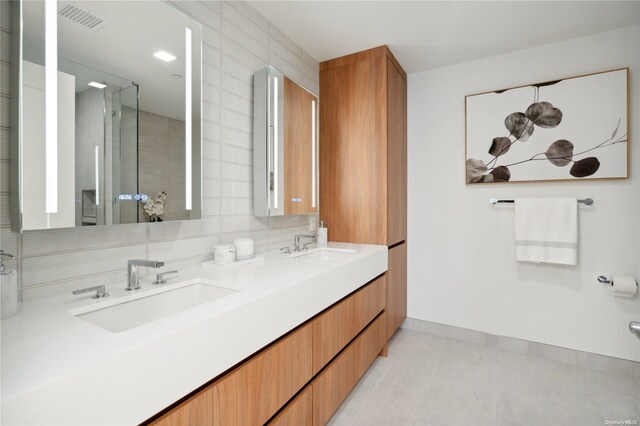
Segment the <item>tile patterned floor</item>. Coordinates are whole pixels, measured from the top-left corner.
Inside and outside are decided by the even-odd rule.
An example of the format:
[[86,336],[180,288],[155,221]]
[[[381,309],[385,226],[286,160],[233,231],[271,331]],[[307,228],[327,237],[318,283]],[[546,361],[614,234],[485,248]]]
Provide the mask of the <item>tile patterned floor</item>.
[[388,358],[378,358],[329,422],[332,426],[345,425],[465,425],[604,425],[611,421],[632,421],[626,425],[640,425],[640,379],[592,370],[535,356],[500,350],[401,328],[390,344]]

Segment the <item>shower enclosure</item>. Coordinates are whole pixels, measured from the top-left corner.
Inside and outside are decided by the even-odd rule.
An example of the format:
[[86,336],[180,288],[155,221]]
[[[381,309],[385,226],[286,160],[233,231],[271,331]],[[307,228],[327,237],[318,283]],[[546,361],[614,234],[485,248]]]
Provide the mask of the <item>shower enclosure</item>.
[[111,119],[112,123],[111,150],[112,175],[111,214],[107,216],[112,218],[112,224],[129,223],[136,223],[140,221],[140,198],[138,176],[139,102],[139,86],[134,83],[124,88],[114,88],[111,97]]

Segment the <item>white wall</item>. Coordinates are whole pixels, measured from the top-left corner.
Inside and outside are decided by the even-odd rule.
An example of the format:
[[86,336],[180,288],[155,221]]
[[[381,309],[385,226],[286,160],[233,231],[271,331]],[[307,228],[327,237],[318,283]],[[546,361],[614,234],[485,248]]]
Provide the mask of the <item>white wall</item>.
[[313,91],[317,91],[319,83],[319,64],[247,4],[241,1],[226,2],[212,1],[176,1],[174,5],[203,24],[203,220],[193,221],[92,227],[27,232],[21,235],[11,232],[8,175],[9,163],[17,154],[10,151],[11,118],[9,108],[11,73],[11,38],[18,35],[13,34],[9,17],[11,2],[1,1],[0,34],[1,38],[0,135],[0,245],[5,251],[19,255],[18,261],[9,263],[10,267],[18,267],[22,298],[26,301],[49,296],[97,284],[123,283],[126,279],[126,260],[133,258],[146,258],[166,261],[166,269],[183,269],[212,258],[212,247],[219,242],[231,242],[242,235],[255,238],[256,250],[276,249],[290,243],[294,234],[308,230],[306,216],[257,219],[253,217],[252,177],[252,73],[270,64],[281,70]]
[[[639,99],[640,75],[640,25],[601,34],[410,75],[408,82],[409,200],[408,313],[410,317],[611,356],[640,361],[640,342],[627,329],[630,320],[640,321],[640,296],[632,300],[614,299],[595,280],[599,274],[632,274],[640,280],[640,149],[633,135],[640,135]],[[631,179],[619,181],[474,185],[465,186],[465,95],[628,66],[630,70]],[[552,196],[593,197],[594,207],[580,207],[579,265],[571,267],[517,263],[514,258],[513,206],[489,206],[490,197],[510,198],[524,196]]]

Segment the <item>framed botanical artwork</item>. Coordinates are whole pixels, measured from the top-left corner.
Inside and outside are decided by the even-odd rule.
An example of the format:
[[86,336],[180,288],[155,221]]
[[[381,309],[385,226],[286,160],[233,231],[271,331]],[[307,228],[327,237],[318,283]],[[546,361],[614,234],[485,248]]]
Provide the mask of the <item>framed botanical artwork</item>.
[[629,169],[628,92],[628,68],[621,69],[465,96],[466,118],[466,180],[468,184],[499,182],[516,182],[628,178]]

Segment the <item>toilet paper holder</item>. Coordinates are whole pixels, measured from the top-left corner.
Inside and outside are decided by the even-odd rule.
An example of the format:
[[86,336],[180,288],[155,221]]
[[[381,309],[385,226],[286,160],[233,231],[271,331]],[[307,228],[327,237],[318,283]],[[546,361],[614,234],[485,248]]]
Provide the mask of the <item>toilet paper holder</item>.
[[[603,283],[601,284],[611,285],[612,283],[612,281],[605,276],[603,275],[599,275],[597,278],[598,282]],[[636,279],[636,286],[638,286],[638,283]]]

